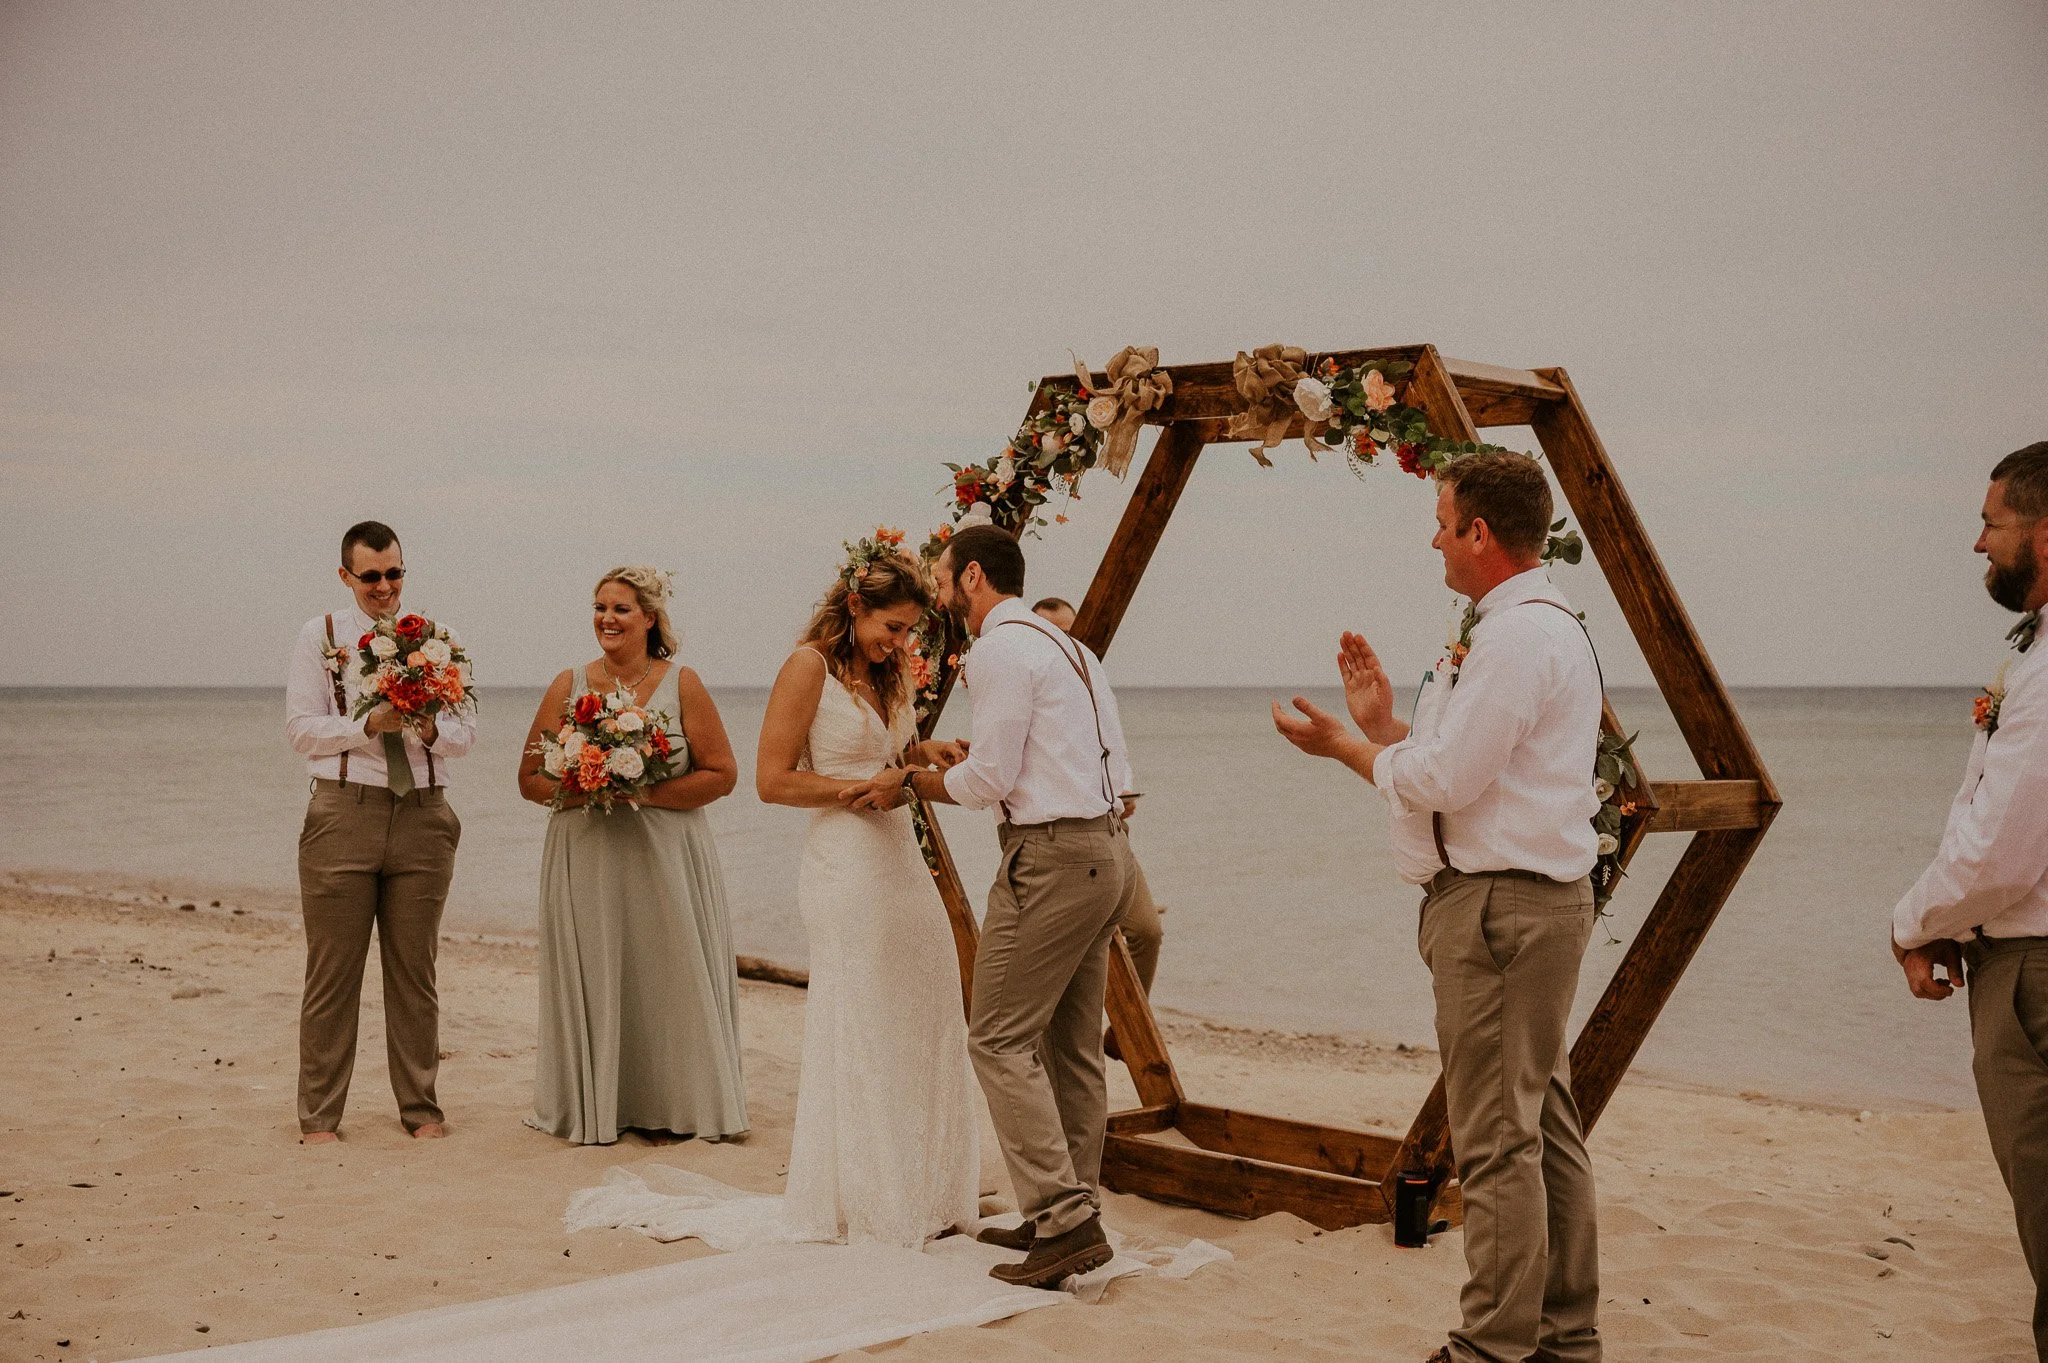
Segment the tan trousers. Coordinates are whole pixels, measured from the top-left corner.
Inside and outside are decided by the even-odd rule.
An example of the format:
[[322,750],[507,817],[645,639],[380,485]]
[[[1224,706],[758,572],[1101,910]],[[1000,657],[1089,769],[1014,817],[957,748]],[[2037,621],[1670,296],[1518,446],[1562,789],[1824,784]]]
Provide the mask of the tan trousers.
[[1431,971],[1450,1129],[1462,1191],[1469,1279],[1461,1295],[1462,1325],[1449,1334],[1452,1358],[1500,1363],[1590,1363],[1602,1354],[1597,1328],[1598,1272],[1595,1190],[1570,1084],[1566,1027],[1594,917],[1589,881],[1562,884],[1538,878],[1445,871],[1428,888],[1421,911],[1420,950]]
[[1133,859],[1134,890],[1120,925],[1130,955],[1145,993],[1149,995],[1156,975],[1163,939],[1162,909],[1154,901],[1141,866]]
[[1968,993],[1974,1054],[1973,1068],[1992,1152],[2013,1201],[2019,1239],[2036,1288],[2032,1319],[2038,1356],[2048,1363],[2048,937],[1979,941],[1964,948],[1969,969]]
[[1099,1209],[1099,1172],[1107,1113],[1107,1090],[1101,1032],[1109,943],[1134,892],[1135,868],[1121,820],[1107,816],[1027,827],[1000,826],[1002,857],[989,897],[975,962],[969,1035],[971,1052],[1022,1214],[1043,1237],[1061,1234],[1086,1222]]
[[398,800],[385,788],[320,780],[315,785],[300,838],[299,865],[307,963],[301,1014],[298,1114],[302,1132],[333,1131],[341,1122],[355,1059],[360,993],[372,927],[376,928],[382,971],[388,1067],[402,1122],[408,1130],[444,1120],[435,1092],[438,1063],[438,1005],[435,976],[440,921],[452,874],[461,825],[440,787],[417,790]]

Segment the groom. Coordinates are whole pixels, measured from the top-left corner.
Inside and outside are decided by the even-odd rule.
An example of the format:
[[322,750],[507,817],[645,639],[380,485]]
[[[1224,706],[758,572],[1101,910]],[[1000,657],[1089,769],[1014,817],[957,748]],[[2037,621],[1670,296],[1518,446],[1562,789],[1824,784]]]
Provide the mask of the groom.
[[986,1231],[982,1239],[1029,1252],[1025,1260],[990,1270],[999,1281],[1044,1288],[1107,1263],[1113,1254],[1100,1223],[1098,1181],[1108,1105],[1101,1029],[1110,942],[1138,884],[1118,797],[1130,782],[1117,706],[1097,659],[1085,646],[1039,620],[1021,600],[1026,564],[1016,539],[985,524],[962,530],[951,539],[936,564],[937,598],[977,639],[966,665],[973,714],[969,757],[944,772],[911,770],[900,777],[921,799],[1000,810],[1001,863],[989,897],[973,971],[970,1049],[1025,1221],[1016,1232]]

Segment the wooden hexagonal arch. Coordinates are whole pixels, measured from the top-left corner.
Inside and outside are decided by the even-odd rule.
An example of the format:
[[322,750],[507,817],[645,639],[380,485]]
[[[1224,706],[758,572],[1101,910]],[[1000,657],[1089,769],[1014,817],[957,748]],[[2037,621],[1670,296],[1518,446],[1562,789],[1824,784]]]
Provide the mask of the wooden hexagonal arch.
[[[1402,359],[1414,365],[1399,400],[1424,410],[1435,434],[1472,441],[1480,428],[1530,425],[1702,773],[1700,781],[1643,782],[1622,836],[1625,862],[1649,832],[1689,832],[1692,838],[1571,1049],[1573,1090],[1587,1131],[1594,1125],[1781,805],[1779,797],[1564,369],[1511,369],[1441,358],[1431,345],[1332,353],[1339,366]],[[1102,1179],[1109,1188],[1247,1218],[1285,1210],[1328,1230],[1392,1218],[1393,1172],[1425,1174],[1441,1190],[1438,1209],[1459,1215],[1441,1078],[1403,1137],[1209,1106],[1187,1098],[1121,938],[1113,951],[1106,1007],[1142,1106],[1110,1116]],[[1146,422],[1163,427],[1082,605],[1073,633],[1105,656],[1204,446],[1230,442],[1228,419],[1244,407],[1225,362],[1170,366],[1173,394]],[[978,926],[935,819],[929,821],[936,878],[953,927],[967,997]],[[1049,376],[1040,384],[1033,409],[1047,402],[1047,390],[1076,383],[1072,374]],[[1623,732],[1610,706],[1603,721],[1610,732]],[[1157,1139],[1172,1130],[1188,1143]]]

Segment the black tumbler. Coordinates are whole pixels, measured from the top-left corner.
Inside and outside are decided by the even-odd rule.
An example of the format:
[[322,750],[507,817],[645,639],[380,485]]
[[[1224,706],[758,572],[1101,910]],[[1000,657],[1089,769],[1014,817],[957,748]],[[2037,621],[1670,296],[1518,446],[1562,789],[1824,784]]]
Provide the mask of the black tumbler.
[[1427,1247],[1431,1216],[1436,1183],[1429,1175],[1421,1173],[1400,1173],[1395,1175],[1394,1238],[1397,1246],[1412,1248]]

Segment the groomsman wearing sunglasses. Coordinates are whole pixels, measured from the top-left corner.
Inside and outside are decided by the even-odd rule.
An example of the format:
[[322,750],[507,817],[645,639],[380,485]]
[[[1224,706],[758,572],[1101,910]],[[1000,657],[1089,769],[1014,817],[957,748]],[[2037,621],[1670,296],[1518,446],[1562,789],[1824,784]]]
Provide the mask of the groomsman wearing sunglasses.
[[1985,585],[1995,604],[2018,615],[1998,677],[1975,702],[1976,734],[1935,860],[1893,910],[1890,942],[1914,997],[1946,1000],[1967,977],[1974,1072],[1992,1152],[2012,1198],[2019,1239],[2036,1287],[2032,1321],[2037,1353],[2048,1362],[2048,646],[2037,641],[2042,611],[2048,600],[2048,440],[2014,451],[1992,469],[1975,550],[1987,558]]
[[437,1138],[447,1134],[437,1097],[438,1007],[435,976],[439,929],[461,827],[444,794],[450,761],[467,753],[475,739],[472,719],[447,712],[410,726],[385,702],[356,718],[355,649],[377,620],[398,616],[404,571],[402,546],[388,525],[366,520],[350,527],[342,538],[339,577],[353,595],[352,605],[309,620],[299,633],[287,677],[286,734],[294,750],[308,760],[311,795],[299,843],[300,883],[308,955],[300,1025],[299,1124],[305,1144],[336,1141],[354,1064],[361,987],[373,925],[379,941],[389,1073],[402,1124],[416,1138]]

